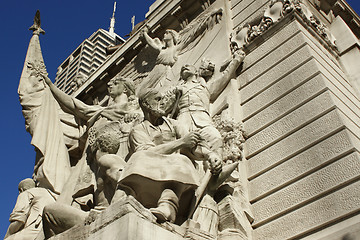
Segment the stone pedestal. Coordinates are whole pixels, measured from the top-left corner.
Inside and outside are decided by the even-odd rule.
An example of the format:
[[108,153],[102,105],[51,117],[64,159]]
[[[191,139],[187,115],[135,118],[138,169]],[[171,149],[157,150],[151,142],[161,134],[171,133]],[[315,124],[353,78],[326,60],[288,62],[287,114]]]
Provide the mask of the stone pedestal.
[[74,227],[65,232],[50,238],[54,240],[75,239],[80,240],[84,239],[91,240],[105,239],[108,240],[154,240],[164,239],[179,240],[183,239],[206,240],[212,240],[216,238],[198,229],[191,227],[191,224],[186,223],[181,226],[168,223],[160,224],[156,223],[156,219],[153,215],[132,197],[128,197],[112,205],[96,217],[95,221],[89,224],[85,223]]

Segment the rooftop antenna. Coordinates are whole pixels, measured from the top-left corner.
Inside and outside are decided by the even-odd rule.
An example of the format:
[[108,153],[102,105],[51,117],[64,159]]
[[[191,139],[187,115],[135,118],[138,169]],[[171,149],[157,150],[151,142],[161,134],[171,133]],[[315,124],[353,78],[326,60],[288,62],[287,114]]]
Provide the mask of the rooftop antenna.
[[116,6],[116,2],[114,2],[113,14],[111,19],[110,24],[109,32],[113,37],[115,34],[114,32],[115,28],[115,16]]
[[131,21],[132,27],[132,31],[134,29],[135,23],[135,16],[132,16]]

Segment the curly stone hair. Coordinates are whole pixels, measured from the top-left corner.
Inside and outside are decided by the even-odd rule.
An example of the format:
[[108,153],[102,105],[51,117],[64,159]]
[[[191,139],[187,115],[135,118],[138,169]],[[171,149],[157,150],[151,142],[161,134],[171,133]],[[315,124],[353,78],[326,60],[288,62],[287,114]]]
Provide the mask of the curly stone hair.
[[98,150],[111,154],[116,154],[119,148],[120,144],[120,138],[122,134],[121,130],[120,129],[120,123],[118,122],[111,122],[97,129],[96,134],[96,146]]

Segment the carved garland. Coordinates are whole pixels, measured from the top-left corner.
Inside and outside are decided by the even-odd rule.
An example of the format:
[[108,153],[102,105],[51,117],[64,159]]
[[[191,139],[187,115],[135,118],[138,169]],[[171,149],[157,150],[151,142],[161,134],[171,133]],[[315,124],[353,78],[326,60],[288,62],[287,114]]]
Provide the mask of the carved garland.
[[232,119],[228,120],[222,120],[220,115],[215,115],[213,119],[215,126],[219,131],[223,139],[223,161],[226,162],[230,161],[235,162],[242,160],[243,156],[244,156],[243,151],[243,144],[245,141],[243,126],[240,122],[236,122]]
[[230,37],[230,47],[233,52],[244,47],[267,30],[274,24],[282,19],[287,15],[293,12],[299,13],[300,15],[307,24],[313,27],[320,36],[324,39],[326,43],[334,49],[336,49],[335,41],[334,37],[326,26],[315,16],[312,13],[301,0],[272,0],[270,5],[266,9],[262,18],[258,25],[253,25],[247,24],[238,28],[234,30]]

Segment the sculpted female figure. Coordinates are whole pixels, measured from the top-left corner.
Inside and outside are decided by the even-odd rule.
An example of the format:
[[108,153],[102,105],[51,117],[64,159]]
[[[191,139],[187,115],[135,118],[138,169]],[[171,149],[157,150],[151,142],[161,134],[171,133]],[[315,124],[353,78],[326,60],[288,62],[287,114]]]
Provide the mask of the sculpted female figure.
[[177,61],[178,49],[180,45],[178,45],[179,41],[179,34],[174,30],[169,29],[165,31],[162,43],[159,39],[152,39],[148,34],[149,29],[146,25],[141,32],[141,36],[151,48],[155,49],[158,53],[156,60],[155,66],[151,72],[148,76],[147,80],[142,84],[142,87],[147,88],[153,88],[157,86],[163,87],[170,84],[171,79],[169,79],[168,75],[172,67],[175,63]]
[[[108,90],[110,97],[109,105],[105,107],[94,105],[88,105],[75,98],[68,95],[57,88],[46,75],[42,76],[49,87],[54,97],[61,106],[76,117],[86,122],[87,134],[83,134],[86,138],[85,144],[81,158],[75,166],[58,199],[56,204],[48,205],[44,210],[44,233],[47,238],[62,232],[80,223],[84,222],[89,215],[84,207],[89,207],[89,202],[93,201],[95,206],[90,215],[98,212],[109,206],[115,192],[116,185],[122,169],[125,165],[125,159],[128,153],[127,141],[130,130],[136,120],[140,118],[140,109],[134,94],[135,90],[131,80],[121,77],[117,77],[111,80],[108,84]],[[73,203],[80,204],[81,209],[72,207]]]
[[[71,176],[65,188],[68,193],[63,192],[59,199],[66,198],[65,202],[68,202],[73,194],[83,189],[88,188],[88,185],[92,185],[95,179],[89,181],[89,175],[94,176],[93,172],[98,172],[98,168],[101,168],[101,162],[97,161],[105,154],[117,154],[121,159],[125,159],[128,152],[127,143],[128,135],[135,119],[140,117],[141,112],[134,94],[135,90],[131,80],[126,79],[122,77],[117,77],[109,81],[108,86],[108,90],[110,97],[109,105],[105,107],[97,105],[88,105],[75,98],[68,95],[63,92],[56,87],[47,76],[43,76],[45,81],[58,103],[76,117],[86,122],[87,133],[82,136],[87,136],[82,156],[77,165],[78,169],[78,176]],[[117,122],[117,130],[119,137],[114,141],[119,141],[116,147],[116,151],[106,152],[102,151],[98,146],[97,138],[100,134],[105,135],[102,132],[105,126],[110,124],[114,125],[114,122]],[[99,193],[95,203],[97,206],[101,205],[108,206],[111,200],[111,196],[107,197],[103,193]],[[108,131],[115,131],[113,125]],[[106,167],[109,168],[109,162]],[[67,185],[73,185],[71,188]],[[109,132],[108,135],[113,134]]]
[[162,42],[157,38],[152,38],[148,35],[149,29],[146,25],[141,32],[141,36],[149,46],[158,52],[154,68],[149,74],[142,84],[141,88],[154,88],[158,86],[163,87],[171,85],[172,76],[170,76],[172,66],[176,63],[179,55],[188,50],[188,47],[196,45],[195,39],[201,38],[203,33],[221,20],[220,19],[223,9],[216,9],[204,14],[187,26],[181,31],[179,33],[171,29],[167,29],[164,34]]

